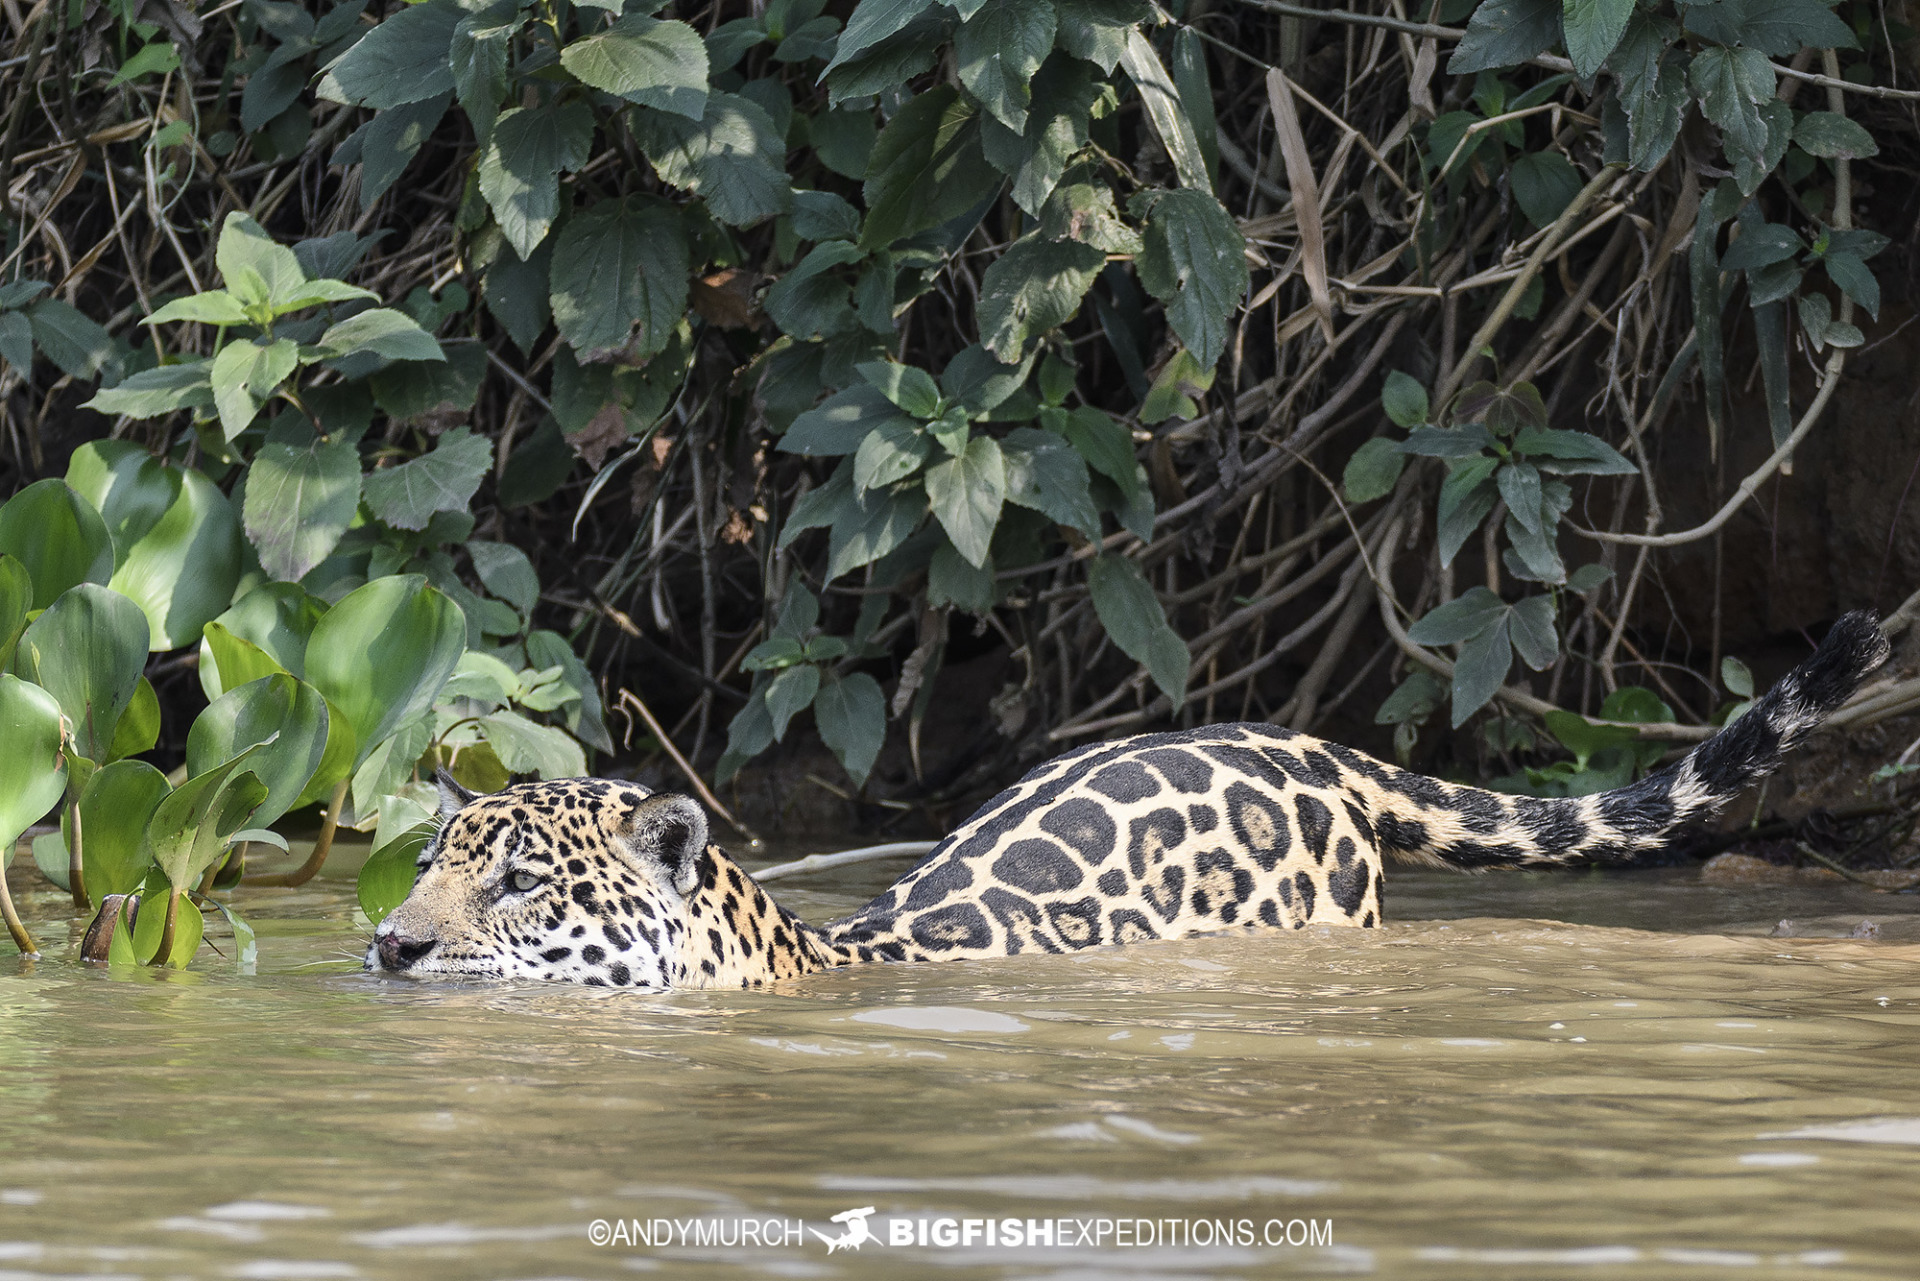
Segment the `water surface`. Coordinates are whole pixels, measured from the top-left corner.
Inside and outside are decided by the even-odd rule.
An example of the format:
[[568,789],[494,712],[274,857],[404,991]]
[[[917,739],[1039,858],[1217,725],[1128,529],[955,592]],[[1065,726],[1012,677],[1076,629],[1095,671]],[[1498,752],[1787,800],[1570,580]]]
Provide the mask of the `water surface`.
[[[186,974],[111,973],[69,961],[61,894],[13,880],[49,957],[0,964],[0,1278],[82,1275],[278,1278],[767,1277],[1237,1277],[1344,1274],[1401,1277],[1913,1277],[1920,1262],[1920,900],[1844,887],[1708,888],[1690,873],[1455,875],[1390,873],[1387,928],[1218,937],[1079,954],[832,972],[766,992],[648,994],[539,985],[438,985],[363,976],[356,967],[365,936],[348,881],[240,893],[237,904],[261,930],[251,973],[208,953]],[[883,1242],[891,1220],[1066,1221],[1055,1244],[825,1247],[835,1213],[869,1206]],[[737,1221],[805,1224],[800,1244],[631,1244],[630,1221]],[[889,877],[883,868],[856,868],[779,888],[811,920],[852,909]],[[1845,934],[1866,917],[1879,938],[1802,937]],[[1795,937],[1766,936],[1781,917],[1796,921]]]

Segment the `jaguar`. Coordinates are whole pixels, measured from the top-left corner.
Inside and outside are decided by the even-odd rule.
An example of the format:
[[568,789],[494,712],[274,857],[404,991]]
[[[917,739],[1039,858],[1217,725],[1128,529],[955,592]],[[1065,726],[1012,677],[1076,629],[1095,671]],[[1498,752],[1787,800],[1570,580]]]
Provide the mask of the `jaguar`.
[[1088,745],[1045,763],[985,804],[891,886],[853,914],[816,927],[782,906],[711,839],[707,813],[694,799],[625,782],[582,778],[523,783],[478,796],[441,774],[441,826],[422,851],[410,895],[375,927],[364,965],[376,973],[559,981],[651,989],[759,986],[840,966],[1052,953],[1228,930],[1380,925],[1384,860],[1463,870],[1627,862],[1667,846],[1684,826],[1719,811],[1841,705],[1889,653],[1872,614],[1842,616],[1811,656],[1728,725],[1677,761],[1617,790],[1555,800],[1502,794],[1420,775],[1337,744],[1266,724],[1225,724]]

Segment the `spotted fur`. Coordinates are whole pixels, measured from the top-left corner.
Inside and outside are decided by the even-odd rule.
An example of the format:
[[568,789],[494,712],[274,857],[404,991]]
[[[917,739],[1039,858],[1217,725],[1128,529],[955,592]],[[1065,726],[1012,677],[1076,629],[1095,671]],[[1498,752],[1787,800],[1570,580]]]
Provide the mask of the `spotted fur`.
[[1090,745],[1046,763],[986,804],[891,887],[856,913],[818,928],[799,921],[708,839],[706,813],[691,799],[612,781],[577,779],[519,785],[476,797],[442,776],[444,825],[423,853],[412,894],[378,926],[365,960],[368,970],[539,979],[646,988],[754,986],[841,965],[1058,952],[1244,927],[1375,926],[1381,921],[1382,857],[1455,869],[1621,862],[1664,846],[1682,825],[1713,812],[1767,772],[1884,661],[1888,648],[1869,614],[1841,618],[1816,652],[1732,725],[1677,762],[1628,787],[1587,797],[1547,800],[1498,794],[1401,770],[1342,746],[1263,724],[1225,725]]

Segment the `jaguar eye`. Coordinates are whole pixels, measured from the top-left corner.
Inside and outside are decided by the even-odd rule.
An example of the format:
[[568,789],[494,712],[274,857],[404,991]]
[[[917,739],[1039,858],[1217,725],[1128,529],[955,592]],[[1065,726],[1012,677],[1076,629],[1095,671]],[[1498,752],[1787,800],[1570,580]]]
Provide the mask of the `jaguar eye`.
[[528,871],[522,870],[513,873],[509,879],[509,886],[516,893],[530,893],[542,883],[542,878]]

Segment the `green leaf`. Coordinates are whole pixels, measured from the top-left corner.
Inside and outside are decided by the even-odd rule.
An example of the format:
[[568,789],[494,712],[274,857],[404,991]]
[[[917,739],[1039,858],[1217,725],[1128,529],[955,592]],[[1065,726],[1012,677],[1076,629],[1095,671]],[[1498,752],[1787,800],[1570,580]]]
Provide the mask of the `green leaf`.
[[281,338],[263,346],[250,339],[230,342],[213,358],[210,374],[215,404],[226,440],[231,441],[250,424],[263,404],[298,365],[298,343]]
[[108,761],[115,761],[151,750],[157,742],[161,715],[157,695],[149,679],[143,675],[137,685],[134,697],[116,725],[108,752]]
[[1730,152],[1736,149],[1755,159],[1763,157],[1768,147],[1768,130],[1759,106],[1773,99],[1777,79],[1766,54],[1757,49],[1710,46],[1695,54],[1689,68],[1689,84],[1706,117],[1721,128]]
[[1023,427],[1011,431],[1002,442],[1006,482],[1005,500],[1041,512],[1057,523],[1074,527],[1095,541],[1100,537],[1099,516],[1090,494],[1087,463],[1064,436],[1049,431]]
[[1390,420],[1400,427],[1411,429],[1427,422],[1430,415],[1429,399],[1425,387],[1414,378],[1396,369],[1387,374],[1382,393],[1382,405]]
[[1675,719],[1673,709],[1647,688],[1638,686],[1621,686],[1602,702],[1600,713],[1601,719],[1639,723],[1672,723]]
[[201,651],[201,682],[210,702],[226,690],[275,671],[285,671],[297,676],[303,674],[306,646],[313,627],[326,610],[326,605],[294,583],[268,583],[250,590],[207,627]]
[[61,706],[47,690],[11,674],[0,674],[0,741],[7,743],[7,750],[0,754],[0,876],[19,836],[58,803],[66,791],[67,769],[61,750]]
[[1362,444],[1349,459],[1343,474],[1343,489],[1346,499],[1354,504],[1371,501],[1390,493],[1397,483],[1404,467],[1405,456],[1389,438],[1375,437]]
[[480,729],[502,763],[510,772],[518,774],[533,773],[544,779],[576,777],[586,774],[584,753],[576,742],[561,730],[533,722],[513,711],[499,711],[481,718]]
[[512,544],[472,539],[465,545],[477,574],[490,593],[511,605],[524,616],[529,615],[537,602],[539,593],[538,576],[525,552]]
[[455,94],[473,126],[477,141],[484,146],[498,117],[500,104],[512,88],[509,67],[513,36],[526,24],[522,15],[503,22],[485,13],[466,14],[456,26],[450,43],[449,58]]
[[243,514],[247,535],[258,551],[262,567],[274,580],[298,580],[330,555],[358,511],[362,476],[357,448],[346,439],[331,441],[302,448],[272,441],[261,446],[249,471]]
[[846,27],[840,36],[834,55],[825,68],[826,74],[847,63],[903,30],[931,6],[934,0],[861,0],[847,21]]
[[457,605],[418,575],[396,575],[374,580],[348,594],[315,624],[305,655],[306,677],[344,717],[356,744],[353,768],[357,768],[388,734],[428,710],[465,651],[466,624]]
[[131,375],[112,387],[97,393],[83,406],[100,413],[140,418],[155,417],[182,408],[207,408],[215,403],[210,379],[212,362],[208,358],[157,367]]
[[[142,839],[154,811],[171,790],[162,772],[144,761],[124,760],[109,764],[94,773],[83,788],[79,802],[86,888],[96,906],[107,896],[138,891],[151,865],[151,851]],[[62,847],[70,846],[72,836],[70,815],[62,813]]]
[[[981,123],[981,143],[984,156],[1013,181],[1014,202],[1030,215],[1040,214],[1075,155],[1087,146],[1089,114],[1101,95],[1087,63],[1060,54],[1048,59],[1032,82],[1032,97],[1024,130],[1013,129],[991,116]],[[1045,228],[1042,233],[1050,239],[1068,238],[1068,229]],[[1099,187],[1099,191],[1111,206],[1111,192]],[[1073,239],[1090,239],[1086,234],[1074,234]]]
[[453,0],[428,0],[403,8],[374,27],[328,67],[329,78],[347,101],[380,110],[450,93],[455,88],[450,49],[455,31],[466,14]]
[[1871,271],[1856,254],[1831,250],[1821,258],[1830,279],[1850,298],[1861,306],[1877,321],[1881,297],[1878,283]]
[[229,690],[196,717],[187,741],[187,768],[190,776],[203,774],[257,746],[262,749],[249,757],[249,769],[268,790],[251,820],[258,826],[270,825],[292,807],[322,763],[328,738],[329,714],[325,701],[317,689],[286,674],[271,674]]
[[1524,155],[1515,160],[1509,170],[1509,179],[1515,199],[1530,222],[1537,228],[1544,228],[1554,222],[1584,186],[1584,179],[1567,158],[1558,152],[1547,151]]
[[1609,62],[1620,82],[1619,98],[1629,119],[1628,160],[1632,167],[1643,172],[1656,168],[1669,152],[1681,126],[1689,98],[1684,52],[1668,53],[1679,33],[1670,20],[1636,9],[1625,36]]
[[1409,640],[1421,645],[1457,644],[1487,632],[1507,614],[1508,606],[1494,592],[1483,586],[1472,588],[1462,595],[1430,611],[1408,629]]
[[444,361],[446,357],[437,340],[410,317],[394,309],[374,308],[357,314],[328,328],[320,337],[318,345],[331,356],[341,356],[368,351],[389,360],[412,361]]
[[[252,758],[264,750],[257,745],[203,774],[188,779],[158,802],[147,827],[143,843],[143,861],[150,858],[174,889],[184,891],[193,887],[203,872],[224,856],[230,836],[247,825],[252,813],[266,797],[267,789],[251,772]],[[152,899],[140,916],[143,924],[158,907],[158,901]]]
[[1454,667],[1451,702],[1451,725],[1457,729],[1497,693],[1511,668],[1512,658],[1508,612],[1504,609],[1493,627],[1467,640],[1461,647]]
[[917,528],[927,512],[927,494],[920,486],[903,486],[889,491],[875,490],[862,495],[847,494],[833,511],[827,574],[829,580],[880,558],[898,547]]
[[932,440],[920,427],[904,419],[894,419],[883,423],[862,439],[854,456],[853,482],[857,491],[884,487],[906,478],[924,463],[932,448]]
[[27,627],[18,643],[14,661],[15,672],[51,694],[71,724],[75,751],[88,760],[99,764],[108,758],[115,728],[136,694],[148,653],[149,630],[145,616],[134,602],[104,587],[85,582],[68,590]]
[[216,247],[216,264],[229,292],[245,303],[253,305],[291,296],[307,283],[306,275],[292,249],[278,243],[250,215],[232,210],[224,219]]
[[837,108],[849,100],[890,92],[931,68],[945,45],[951,24],[944,7],[936,6],[897,32],[834,68],[828,77],[830,106]]
[[1018,361],[1029,338],[1068,322],[1078,311],[1081,302],[1105,263],[1105,253],[1094,247],[1074,240],[1045,240],[1034,234],[1021,238],[988,266],[981,279],[976,315],[983,345],[1001,361]]
[[368,508],[382,520],[398,529],[422,530],[436,511],[465,511],[482,478],[490,471],[493,460],[492,443],[461,426],[440,436],[432,452],[392,467],[368,473],[361,485]]
[[656,355],[665,349],[687,305],[689,257],[686,235],[674,209],[655,200],[638,196],[601,202],[571,220],[554,245],[552,264],[552,312],[561,334],[583,362],[616,352],[634,360]]
[[11,555],[0,553],[0,671],[5,671],[11,664],[17,642],[27,623],[27,616],[32,600],[32,581],[23,564]]
[[1159,601],[1136,562],[1121,556],[1102,554],[1089,563],[1088,582],[1095,610],[1109,636],[1126,655],[1145,665],[1156,685],[1169,697],[1176,709],[1184,702],[1190,662],[1187,647],[1169,625]]
[[487,266],[481,290],[487,309],[524,355],[532,356],[536,343],[552,318],[549,303],[551,246],[544,241],[529,260],[522,260],[510,244]]
[[970,441],[963,454],[928,468],[925,480],[926,493],[932,510],[960,554],[976,567],[985,563],[994,528],[1007,495],[1006,464],[997,440],[981,434]]
[[813,701],[816,724],[822,740],[835,754],[857,787],[864,787],[885,737],[885,701],[878,683],[869,675],[857,672],[841,677],[831,677],[825,681]]
[[880,248],[952,219],[974,207],[999,187],[999,175],[981,154],[977,110],[950,86],[939,85],[909,99],[878,134],[862,191],[868,211],[858,244],[863,249]]
[[348,138],[334,155],[333,164],[360,163],[360,208],[366,212],[405,172],[445,115],[451,96],[442,94],[382,111]]
[[114,570],[115,553],[111,535],[97,510],[64,481],[51,477],[26,486],[0,507],[0,552],[14,557],[25,570],[33,585],[31,609],[44,610],[68,589],[82,582],[107,583]]
[[[817,241],[854,238],[858,234],[860,222],[858,212],[843,198],[831,192],[804,190],[795,190],[793,194],[793,230],[802,240]],[[871,148],[870,144],[861,154],[863,167],[866,153]]]
[[765,311],[785,333],[805,342],[843,332],[853,326],[856,319],[849,303],[849,287],[842,278],[828,273],[862,259],[866,254],[853,244],[837,240],[817,245],[795,266],[769,288],[764,301]]
[[131,544],[107,585],[139,606],[148,618],[152,650],[159,652],[194,643],[205,624],[227,608],[243,571],[244,557],[240,526],[229,499],[204,475],[195,470],[180,469],[178,493],[156,522]]
[[0,311],[0,360],[14,368],[23,378],[31,372],[33,361],[32,327],[25,315],[12,311]]
[[1540,595],[1527,598],[1511,606],[1509,621],[1510,640],[1516,653],[1535,671],[1543,671],[1551,667],[1558,657],[1559,639],[1555,627],[1556,610],[1551,595]]
[[858,450],[870,434],[890,425],[898,425],[910,430],[916,427],[879,389],[865,384],[857,384],[831,397],[816,408],[799,415],[779,441],[779,450],[814,457],[850,454]]
[[1376,713],[1374,720],[1377,725],[1423,723],[1440,704],[1447,692],[1447,687],[1424,670],[1414,670],[1386,699]]
[[1868,158],[1879,154],[1879,149],[1866,129],[1844,116],[1833,112],[1815,111],[1802,116],[1793,130],[1793,141],[1810,155],[1832,159],[1853,159]]
[[1121,61],[1137,89],[1149,123],[1171,159],[1180,182],[1185,187],[1208,195],[1212,195],[1212,185],[1193,125],[1179,97],[1177,88],[1167,73],[1152,45],[1139,28],[1127,31]]
[[635,138],[664,182],[702,197],[716,219],[731,226],[747,226],[790,209],[792,188],[785,171],[785,146],[768,113],[750,100],[733,94],[715,92],[707,97],[704,114],[694,119],[658,112],[634,112],[631,125]]
[[996,409],[1025,384],[1032,367],[1035,353],[1031,352],[1019,363],[1002,363],[981,345],[976,343],[964,348],[951,358],[939,378],[942,389],[950,403],[958,405],[967,416],[982,415]]
[[1543,53],[1562,37],[1563,0],[1483,0],[1468,21],[1465,35],[1452,54],[1446,69],[1449,74],[1456,75],[1519,65]]
[[1526,456],[1543,470],[1563,474],[1625,475],[1638,469],[1610,445],[1587,433],[1530,427],[1518,432],[1513,441],[1513,450]]
[[1541,478],[1538,469],[1526,462],[1510,462],[1500,468],[1496,478],[1499,491],[1512,513],[1523,527],[1537,534],[1541,532]]
[[821,670],[812,664],[802,663],[782,669],[765,687],[765,702],[773,723],[774,741],[781,741],[792,717],[812,704],[821,683]]
[[1462,545],[1478,528],[1497,501],[1497,489],[1491,478],[1499,460],[1494,458],[1473,458],[1456,465],[1442,484],[1437,513],[1439,551],[1442,564],[1450,564]]
[[1055,42],[1056,16],[1051,0],[984,0],[956,34],[953,45],[956,69],[961,82],[994,118],[1016,132],[1024,131],[1031,97],[1030,85]]
[[407,898],[417,877],[419,855],[434,833],[435,825],[423,822],[405,830],[370,855],[358,874],[356,890],[358,900],[370,923],[376,925]]
[[1806,251],[1807,247],[1799,235],[1784,225],[1762,222],[1750,227],[1743,224],[1741,236],[1732,243],[1719,262],[1723,270],[1755,270],[1793,257]]
[[[403,725],[376,745],[351,776],[351,796],[355,814],[362,816],[379,812],[384,804],[406,783],[420,759],[433,743],[433,718],[423,715]],[[443,689],[439,699],[448,699],[456,676]]]
[[1582,80],[1592,80],[1619,42],[1635,9],[1634,0],[1563,0],[1564,39],[1575,76]]
[[855,369],[870,385],[878,389],[892,403],[917,418],[929,419],[938,415],[941,399],[938,385],[930,375],[920,368],[891,361],[875,361],[858,364]]
[[1717,3],[1683,6],[1686,28],[1720,45],[1742,44],[1768,56],[1789,57],[1804,48],[1859,48],[1851,28],[1819,0],[1721,0]]
[[113,88],[148,75],[162,75],[179,69],[181,65],[178,52],[170,42],[160,38],[144,45],[126,59],[107,83],[107,88]]
[[628,14],[617,19],[610,27],[570,43],[561,53],[561,64],[583,83],[640,105],[698,120],[702,117],[707,99],[708,59],[706,47],[698,33],[684,22]]
[[1144,235],[1145,252],[1137,264],[1141,284],[1165,305],[1169,324],[1202,367],[1211,370],[1224,352],[1230,332],[1230,320],[1245,293],[1249,280],[1244,241],[1233,219],[1208,192],[1184,189],[1159,193],[1152,204]]
[[1740,698],[1752,698],[1755,688],[1751,672],[1744,663],[1732,656],[1724,656],[1721,665],[1721,681],[1729,692]]
[[144,326],[178,322],[191,322],[215,325],[231,325],[248,323],[248,316],[242,305],[224,290],[210,290],[173,301],[163,306],[143,321]]
[[1075,57],[1098,65],[1104,73],[1111,74],[1125,53],[1130,32],[1153,15],[1153,9],[1143,0],[1055,0],[1057,19],[1057,39],[1059,47]]
[[[594,125],[591,110],[584,101],[572,100],[551,107],[513,108],[500,115],[478,165],[478,185],[508,242],[523,261],[529,259],[548,234],[560,210],[558,173],[579,169],[587,163]],[[603,202],[577,222],[594,217],[607,207]]]
[[998,593],[992,558],[979,568],[970,564],[951,544],[942,542],[933,552],[928,567],[927,604],[935,608],[949,605],[977,614],[984,614],[994,606]]
[[92,379],[113,360],[113,342],[106,330],[65,302],[49,298],[33,304],[26,312],[37,348],[65,373],[77,379]]

